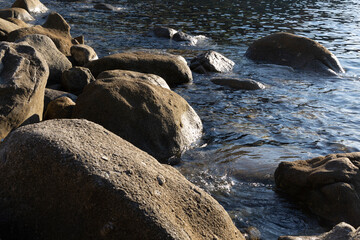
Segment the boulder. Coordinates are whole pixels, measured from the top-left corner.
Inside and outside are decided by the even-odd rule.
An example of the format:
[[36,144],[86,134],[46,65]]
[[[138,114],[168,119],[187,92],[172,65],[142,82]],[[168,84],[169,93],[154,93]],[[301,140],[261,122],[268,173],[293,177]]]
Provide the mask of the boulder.
[[[62,120],[50,120],[20,128],[10,134],[0,146],[0,200],[5,209],[9,209],[11,220],[33,231],[37,235],[25,237],[40,239],[118,239],[139,240],[172,239],[176,240],[191,239],[218,239],[245,240],[222,206],[208,194],[188,181],[173,167],[159,163],[149,155],[97,124],[84,120],[60,119]],[[26,231],[18,231],[13,233],[19,235]],[[25,239],[14,235],[12,239]]]
[[119,78],[111,78],[109,79],[100,79],[86,86],[82,94],[78,97],[73,114],[73,118],[83,118],[98,123],[156,158],[160,161],[166,162],[168,158],[180,154],[187,149],[202,136],[202,124],[200,119],[196,113],[192,108],[181,96],[170,90],[140,81],[130,81]]
[[22,28],[11,32],[8,36],[8,40],[13,42],[22,38],[28,35],[36,34],[45,35],[52,39],[56,46],[61,52],[67,56],[70,56],[70,49],[73,44],[73,40],[70,34],[70,27],[63,17],[57,13],[54,12],[48,15],[46,22],[42,26],[38,25],[26,28]]
[[45,87],[49,72],[46,62],[40,54],[32,47],[26,44],[18,43],[0,42],[0,129],[0,139],[5,138],[8,133],[22,124],[35,122],[42,120],[44,101],[44,95]]
[[44,120],[55,119],[71,118],[73,109],[75,105],[75,102],[71,99],[68,97],[64,96],[54,100],[49,103],[45,112],[44,116]]
[[49,67],[50,72],[47,85],[49,85],[61,83],[62,72],[71,68],[72,66],[71,62],[67,58],[64,54],[59,51],[53,41],[48,37],[44,35],[35,34],[31,35],[28,35],[18,40],[17,42],[25,42],[36,49],[40,53],[42,54],[47,63]]
[[163,38],[171,39],[177,31],[176,30],[171,28],[158,26],[153,29],[153,32],[156,37]]
[[94,49],[89,46],[82,44],[76,44],[78,45],[73,45],[70,49],[71,55],[79,66],[83,66],[87,63],[98,59],[98,57]]
[[154,74],[162,77],[166,81],[169,86],[173,86],[184,83],[188,83],[192,81],[192,75],[191,71],[187,65],[186,60],[181,56],[174,55],[170,54],[166,54],[143,52],[126,52],[122,53],[116,54],[101,58],[97,60],[88,63],[84,66],[89,68],[96,78],[101,72],[108,70],[116,70],[114,69],[127,70]]
[[62,85],[65,90],[72,93],[76,95],[80,94],[83,90],[85,86],[94,81],[95,81],[95,79],[91,73],[89,69],[82,67],[75,67],[70,69],[63,72],[62,77]]
[[73,101],[76,102],[77,98],[77,96],[73,94],[67,92],[51,89],[47,88],[45,89],[44,104],[44,114],[46,110],[49,103],[54,100],[58,98],[63,97],[65,96],[69,98]]
[[191,60],[190,67],[193,71],[198,73],[217,72],[231,72],[235,64],[233,61],[227,58],[221,54],[217,52],[211,50],[206,52],[199,55]]
[[308,160],[302,160],[291,162],[281,162],[275,172],[275,181],[277,187],[291,196],[305,203],[311,211],[332,223],[338,223],[344,221],[356,227],[360,227],[360,203],[359,199],[360,193],[360,153],[342,153],[338,154],[333,154],[319,157]]
[[246,57],[256,62],[283,65],[289,66],[295,69],[315,71],[315,72],[331,74],[343,73],[344,71],[335,55],[334,55],[326,48],[317,42],[308,38],[299,36],[293,34],[280,32],[282,33],[275,33],[255,41],[250,45],[245,54]]
[[16,0],[12,6],[12,8],[22,8],[26,10],[31,13],[44,13],[48,11],[48,8],[44,5],[38,0]]
[[235,89],[249,90],[253,90],[264,89],[265,87],[262,83],[255,81],[251,79],[247,79],[229,78],[212,78],[211,81],[215,84],[224,86],[228,86]]
[[19,26],[11,22],[4,19],[0,18],[0,41],[2,41],[6,40],[9,33],[16,30],[20,28]]
[[21,8],[9,8],[7,9],[0,9],[0,18],[6,19],[9,18],[13,18],[21,20],[25,22],[35,20],[25,9]]
[[105,71],[99,74],[97,78],[99,79],[114,78],[119,78],[127,80],[131,80],[142,81],[150,83],[170,90],[169,86],[168,85],[164,79],[159,76],[153,74],[149,74],[131,71],[123,70],[108,70],[110,71]]
[[330,231],[320,235],[316,236],[282,236],[277,239],[279,240],[359,240],[360,238],[360,228],[357,229],[357,230],[350,225],[344,222],[342,222],[337,225]]

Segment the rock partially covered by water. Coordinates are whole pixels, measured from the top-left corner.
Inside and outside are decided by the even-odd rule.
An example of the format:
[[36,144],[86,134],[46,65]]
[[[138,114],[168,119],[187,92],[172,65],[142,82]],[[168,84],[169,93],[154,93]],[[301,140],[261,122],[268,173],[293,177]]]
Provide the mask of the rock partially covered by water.
[[359,199],[360,193],[360,153],[343,153],[339,154],[335,154],[314,158],[306,161],[302,160],[291,162],[281,162],[275,172],[275,178],[276,186],[293,197],[305,203],[314,213],[331,222],[336,223],[344,221],[356,227],[360,226],[360,203]]
[[0,9],[0,18],[6,19],[9,18],[13,18],[21,20],[27,22],[27,21],[31,21],[35,20],[25,9],[21,8],[9,8],[7,9]]
[[48,8],[38,0],[16,0],[12,6],[12,8],[18,7],[16,8],[22,8],[26,10],[31,13],[44,13],[48,11]]
[[221,54],[217,52],[211,50],[206,52],[199,55],[191,60],[190,66],[191,70],[192,70],[199,73],[216,72],[227,72],[232,71],[233,68],[235,64],[233,61],[227,58]]
[[137,72],[124,70],[108,70],[110,71],[105,71],[99,74],[97,78],[99,79],[114,78],[119,78],[132,81],[133,80],[138,81],[142,81],[153,84],[157,86],[160,86],[167,89],[170,89],[168,85],[164,79],[157,75]]
[[0,129],[0,139],[4,138],[11,131],[25,122],[28,123],[36,122],[42,119],[44,102],[44,95],[45,87],[49,72],[46,62],[41,55],[37,53],[35,49],[27,44],[3,42],[0,42]]
[[45,35],[52,39],[56,46],[61,52],[67,56],[70,56],[70,49],[73,44],[73,40],[70,34],[70,26],[65,20],[62,16],[54,12],[48,15],[46,22],[42,26],[38,25],[32,27],[24,28],[19,29],[12,32],[8,35],[8,41],[15,41],[20,39],[28,35],[34,34],[38,34]]
[[261,83],[251,79],[247,79],[229,78],[212,78],[211,81],[215,84],[224,86],[228,86],[235,89],[250,90],[254,90],[263,89],[266,87]]
[[[10,224],[15,222],[21,231],[12,232],[11,239],[50,239],[127,239],[131,240],[170,239],[221,239],[244,240],[243,236],[234,225],[226,211],[208,194],[188,181],[175,169],[170,166],[161,164],[149,155],[97,124],[84,120],[67,120],[63,119],[46,121],[22,127],[13,132],[9,136],[0,146],[0,204],[9,211]],[[31,229],[35,236],[19,236],[25,232]]]
[[344,222],[342,222],[337,225],[330,231],[326,233],[316,236],[282,236],[277,240],[359,240],[360,238],[360,228],[357,229],[357,230],[350,225]]
[[177,34],[177,30],[171,28],[158,26],[159,27],[155,27],[153,31],[156,37],[171,39],[173,37],[176,32]]
[[180,96],[173,91],[146,83],[140,80],[134,80],[130,81],[119,77],[120,78],[99,79],[85,87],[84,91],[78,98],[73,115],[74,118],[83,118],[98,123],[161,161],[166,162],[168,158],[180,154],[201,137],[202,133],[202,124],[200,119],[196,113],[188,103]]
[[70,50],[71,51],[71,55],[79,66],[83,66],[87,63],[98,59],[98,57],[94,49],[87,45],[81,44],[76,44],[78,45],[73,45]]
[[70,69],[63,72],[62,79],[62,85],[66,91],[68,91],[76,95],[80,94],[83,90],[85,86],[94,81],[95,81],[95,79],[91,73],[89,69],[82,67],[75,67]]
[[44,58],[48,64],[50,73],[47,85],[57,84],[61,83],[62,72],[71,68],[72,66],[71,62],[67,58],[64,54],[59,51],[53,41],[48,37],[44,35],[36,34],[28,35],[20,39],[16,42],[25,42],[36,49],[40,53],[41,53]]
[[68,97],[64,96],[54,100],[49,103],[45,112],[44,116],[44,120],[55,119],[71,118],[72,116],[72,112],[75,105],[75,102],[71,99]]
[[113,11],[117,11],[121,10],[121,8],[115,7],[113,5],[105,3],[96,3],[94,6],[94,8],[100,10]]
[[166,54],[143,52],[125,52],[104,57],[86,64],[85,67],[89,68],[96,78],[101,72],[108,70],[116,70],[114,69],[127,70],[154,74],[161,77],[171,86],[183,83],[188,83],[192,81],[192,75],[191,71],[187,65],[186,60],[181,56],[174,55],[170,54]]
[[282,33],[275,33],[255,41],[250,46],[244,55],[250,59],[260,63],[266,63],[290,66],[295,69],[315,71],[315,72],[332,74],[343,73],[344,71],[335,55],[334,55],[326,48],[317,42],[308,38],[299,36],[293,34],[280,32]]

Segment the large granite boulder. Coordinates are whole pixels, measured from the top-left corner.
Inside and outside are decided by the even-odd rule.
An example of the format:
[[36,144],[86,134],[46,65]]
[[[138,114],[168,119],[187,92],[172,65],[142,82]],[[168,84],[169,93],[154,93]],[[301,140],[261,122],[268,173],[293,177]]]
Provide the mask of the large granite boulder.
[[25,123],[29,123],[38,121],[42,119],[44,102],[44,95],[45,87],[49,72],[46,62],[40,54],[32,47],[26,44],[4,42],[0,42],[0,127],[0,139],[4,138],[12,130]]
[[[105,239],[150,240],[167,239],[171,240],[210,239],[244,239],[241,233],[237,230],[228,214],[211,196],[185,179],[177,170],[168,165],[162,165],[149,155],[97,124],[84,120],[63,120],[50,120],[20,128],[10,134],[0,146],[0,205],[9,212],[8,222],[17,224],[19,231],[12,234],[19,235],[32,229],[35,236],[26,236],[26,239],[69,239]],[[20,236],[11,236],[11,239],[25,239]]]
[[187,65],[186,60],[182,56],[178,56],[169,54],[164,54],[144,52],[123,52],[125,53],[120,53],[101,58],[97,60],[87,63],[85,67],[89,68],[95,77],[102,72],[108,70],[116,70],[114,69],[127,70],[154,74],[161,77],[171,86],[183,83],[188,83],[192,81],[192,74],[190,69]]
[[281,162],[275,172],[275,181],[277,187],[291,196],[305,203],[312,212],[333,223],[346,222],[356,227],[360,226],[360,202],[359,198],[360,194],[360,153],[341,153],[339,154],[333,154],[319,157],[308,160],[302,160],[291,162]]
[[72,66],[71,62],[67,58],[64,54],[59,51],[53,41],[48,37],[44,35],[35,34],[31,35],[28,35],[20,39],[16,42],[25,42],[36,49],[40,53],[42,54],[47,63],[49,67],[50,72],[47,85],[57,84],[61,83],[62,72],[71,68]]
[[196,113],[192,108],[181,96],[170,90],[161,87],[135,80],[130,81],[122,78],[111,78],[109,79],[100,79],[86,86],[82,94],[78,97],[73,114],[73,118],[83,118],[98,123],[161,161],[166,162],[168,158],[180,154],[202,136],[202,124],[200,119]]
[[293,34],[280,32],[282,33],[275,33],[255,41],[250,45],[245,54],[246,57],[257,62],[290,66],[295,69],[315,71],[315,72],[332,74],[343,73],[344,71],[335,55],[323,46],[317,42],[308,38],[299,36]]
[[99,79],[114,78],[120,78],[128,80],[134,80],[138,81],[138,80],[153,84],[168,89],[170,89],[168,85],[164,79],[159,76],[153,74],[149,74],[131,71],[123,70],[109,70],[103,72],[99,74],[97,78]]
[[6,19],[9,18],[13,18],[21,20],[26,22],[35,20],[28,12],[28,11],[22,8],[10,8],[6,9],[0,9],[0,18]]
[[4,19],[0,18],[0,41],[3,41],[7,39],[9,33],[16,30],[20,28],[19,26],[11,22]]
[[359,240],[360,238],[360,228],[356,229],[350,225],[344,222],[342,222],[337,225],[330,231],[320,235],[316,236],[282,236],[277,239],[279,240]]
[[216,72],[230,72],[233,68],[235,64],[233,61],[227,58],[221,54],[217,52],[211,50],[206,52],[199,55],[191,60],[190,66],[191,70],[192,70],[199,73]]
[[70,56],[70,49],[75,41],[73,39],[70,34],[70,26],[65,20],[62,16],[57,13],[53,12],[54,13],[49,14],[46,21],[42,26],[38,25],[26,28],[22,28],[11,32],[8,36],[8,40],[13,42],[22,38],[28,35],[37,34],[45,35],[52,39],[56,46],[61,52],[67,56]]
[[12,8],[22,8],[26,10],[31,13],[44,13],[48,11],[48,8],[44,5],[38,0],[16,0],[12,6]]

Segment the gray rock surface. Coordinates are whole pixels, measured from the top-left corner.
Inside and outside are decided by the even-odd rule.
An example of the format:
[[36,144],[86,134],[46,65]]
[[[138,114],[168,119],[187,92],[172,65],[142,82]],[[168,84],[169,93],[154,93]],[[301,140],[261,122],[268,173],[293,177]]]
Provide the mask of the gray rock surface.
[[167,89],[170,89],[168,85],[164,79],[159,76],[152,74],[141,73],[132,71],[122,70],[108,70],[110,71],[105,71],[99,74],[97,78],[98,79],[115,78],[119,78],[127,80],[137,80],[147,82],[153,84],[157,86],[160,86]]
[[275,178],[276,186],[280,189],[296,199],[305,203],[311,211],[325,219],[336,224],[343,221],[348,223],[355,227],[360,227],[360,203],[359,199],[360,193],[360,153],[340,153],[338,154],[332,154],[307,160],[300,160],[292,162],[281,162],[275,172]]
[[73,114],[73,118],[83,118],[98,123],[156,158],[160,161],[165,162],[172,156],[180,154],[187,149],[202,136],[202,124],[200,119],[196,113],[184,99],[173,91],[157,86],[139,81],[134,80],[130,81],[119,78],[112,78],[108,79],[100,79],[86,86],[82,94],[78,97]]
[[343,73],[344,71],[335,55],[334,55],[326,48],[317,42],[308,38],[281,32],[283,33],[275,33],[255,41],[251,44],[245,54],[246,57],[260,63],[266,63],[290,66],[296,69],[313,71],[333,75],[337,73]]
[[143,52],[125,52],[123,53],[116,54],[101,58],[97,60],[87,63],[85,67],[89,68],[93,74],[96,78],[102,72],[108,70],[116,70],[114,69],[127,70],[154,74],[162,77],[166,81],[169,86],[172,86],[184,83],[188,83],[192,81],[192,74],[190,69],[187,65],[186,60],[181,56],[166,54]]
[[[169,239],[184,240],[197,239],[201,240],[218,239],[244,240],[242,234],[237,230],[228,214],[211,196],[185,179],[177,170],[170,166],[161,164],[149,155],[97,124],[84,120],[50,120],[22,127],[13,132],[9,136],[0,146],[0,201],[2,208],[10,209],[12,221],[34,230],[34,236],[25,236],[28,238],[61,240],[66,239],[107,239],[148,240]],[[12,233],[20,235],[25,230]],[[20,239],[18,235],[12,239]]]
[[80,66],[82,66],[91,61],[97,60],[99,58],[94,50],[94,49],[87,45],[81,44],[77,44],[75,45],[74,45],[70,48],[71,56],[75,59],[76,63]]
[[71,68],[72,66],[71,62],[67,58],[64,54],[59,51],[53,41],[48,37],[44,35],[36,34],[28,35],[20,39],[16,42],[25,42],[36,49],[40,53],[42,54],[47,63],[49,67],[50,73],[47,85],[51,85],[61,83],[62,72]]
[[62,85],[66,91],[67,91],[76,95],[80,94],[83,90],[85,86],[94,81],[95,81],[95,79],[88,68],[80,67],[75,67],[70,69],[63,72],[62,79]]
[[216,72],[231,72],[235,64],[233,61],[227,58],[221,54],[217,52],[211,50],[206,52],[199,55],[191,60],[190,66],[191,70],[192,70],[199,73]]
[[22,124],[36,122],[42,119],[44,103],[44,95],[45,87],[49,72],[46,62],[40,54],[32,47],[26,44],[4,42],[0,42],[0,129],[0,139],[6,137],[9,132]]

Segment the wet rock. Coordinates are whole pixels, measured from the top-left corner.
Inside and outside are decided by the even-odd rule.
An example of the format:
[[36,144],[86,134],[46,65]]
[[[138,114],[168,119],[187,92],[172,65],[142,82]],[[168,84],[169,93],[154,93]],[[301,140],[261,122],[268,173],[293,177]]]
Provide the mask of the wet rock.
[[44,104],[44,112],[45,112],[49,103],[54,100],[58,98],[63,97],[65,96],[69,98],[73,101],[76,102],[77,98],[77,96],[73,94],[67,92],[51,89],[47,88],[45,89]]
[[99,59],[94,49],[89,46],[82,44],[76,44],[78,45],[73,45],[70,50],[71,51],[71,55],[79,66],[83,66],[87,63],[91,61]]
[[212,78],[211,81],[215,84],[224,86],[228,86],[235,89],[249,90],[253,90],[264,89],[265,87],[262,83],[249,79],[228,78],[227,78]]
[[16,0],[12,6],[12,8],[22,8],[26,10],[31,13],[44,13],[48,11],[48,8],[44,5],[38,0]]
[[5,42],[0,42],[0,100],[0,139],[4,138],[12,130],[25,123],[30,123],[38,121],[42,119],[45,87],[49,72],[46,62],[40,54],[32,47],[26,44],[21,44]]
[[139,81],[134,80],[130,81],[119,78],[112,78],[108,79],[100,79],[86,86],[82,94],[78,97],[73,114],[73,118],[83,118],[98,123],[161,161],[166,162],[169,157],[180,154],[201,137],[202,133],[202,124],[200,119],[196,113],[186,101],[173,91]]
[[290,66],[295,69],[315,71],[315,72],[331,74],[343,73],[344,71],[335,55],[334,55],[326,48],[317,42],[308,38],[295,35],[288,33],[275,33],[260,39],[251,44],[245,54],[246,57],[260,63],[266,63]]
[[194,36],[187,34],[183,32],[179,31],[174,34],[172,39],[175,41],[181,42],[185,41],[190,42],[194,42],[192,43],[196,42],[196,40]]
[[199,73],[216,72],[227,72],[232,71],[233,68],[235,64],[233,61],[227,58],[221,54],[217,52],[211,50],[206,52],[199,55],[191,60],[190,66],[191,70],[192,70]]
[[281,162],[275,172],[275,181],[277,187],[291,196],[305,203],[312,212],[333,223],[337,223],[344,221],[356,227],[360,226],[360,203],[359,199],[360,191],[360,174],[359,170],[360,164],[360,153],[345,153],[341,154],[335,154],[314,158],[306,161],[302,160],[291,162]]
[[360,228],[357,229],[357,230],[350,225],[344,222],[342,222],[337,225],[330,231],[326,233],[316,236],[282,236],[277,240],[356,240],[360,239]]
[[174,55],[170,54],[164,54],[144,52],[125,52],[104,57],[86,64],[85,67],[89,68],[96,78],[101,72],[108,70],[116,70],[114,69],[127,70],[154,74],[162,77],[166,81],[169,86],[172,86],[183,83],[188,83],[192,81],[192,75],[191,71],[187,65],[186,60],[181,56]]
[[16,30],[20,28],[20,27],[15,24],[4,19],[0,18],[0,41],[4,41],[6,40],[9,33]]
[[97,78],[97,79],[116,78],[120,78],[126,80],[131,80],[148,82],[157,86],[160,86],[167,89],[170,89],[168,85],[164,79],[159,76],[152,74],[148,74],[131,71],[121,70],[108,70],[110,71],[105,71],[99,74]]
[[[149,155],[97,124],[81,119],[71,120],[63,119],[61,120],[50,120],[20,128],[10,134],[0,147],[0,189],[0,201],[7,199],[7,208],[13,210],[12,222],[18,222],[34,230],[36,235],[25,237],[40,239],[127,239],[131,240],[170,239],[221,239],[244,240],[242,234],[237,230],[228,214],[211,196],[185,179],[178,171],[170,166],[161,164]],[[163,185],[158,184],[158,176],[163,177]],[[24,239],[14,235],[12,239]],[[12,233],[20,235],[21,231]]]
[[28,35],[20,39],[16,42],[25,42],[36,49],[40,53],[42,54],[47,63],[49,67],[50,74],[49,76],[47,86],[51,85],[61,83],[62,72],[71,68],[72,66],[71,62],[67,58],[64,54],[59,51],[53,41],[48,37],[44,35],[36,34]]
[[153,31],[156,37],[171,39],[177,31],[176,30],[171,28],[158,26],[159,27],[155,27]]
[[38,25],[32,27],[24,28],[19,29],[12,32],[8,35],[8,40],[13,42],[18,40],[28,35],[37,34],[45,35],[52,39],[56,46],[61,52],[67,56],[70,56],[70,49],[73,44],[73,40],[70,34],[70,27],[63,17],[57,13],[54,12],[48,15],[46,22],[42,26]]
[[49,103],[45,112],[44,116],[44,120],[54,119],[58,119],[71,118],[73,109],[75,105],[75,102],[71,99],[68,97],[64,96],[54,100]]
[[7,9],[0,9],[0,18],[6,19],[9,18],[13,18],[21,20],[25,22],[35,20],[25,9],[21,8],[9,8]]
[[94,81],[95,81],[95,79],[91,73],[89,69],[82,67],[75,67],[70,69],[63,72],[62,79],[62,85],[66,91],[68,91],[76,95],[80,94],[83,90],[85,86]]
[[121,8],[115,7],[110,4],[102,3],[98,3],[94,5],[94,8],[100,10],[113,11],[117,11],[121,10]]

